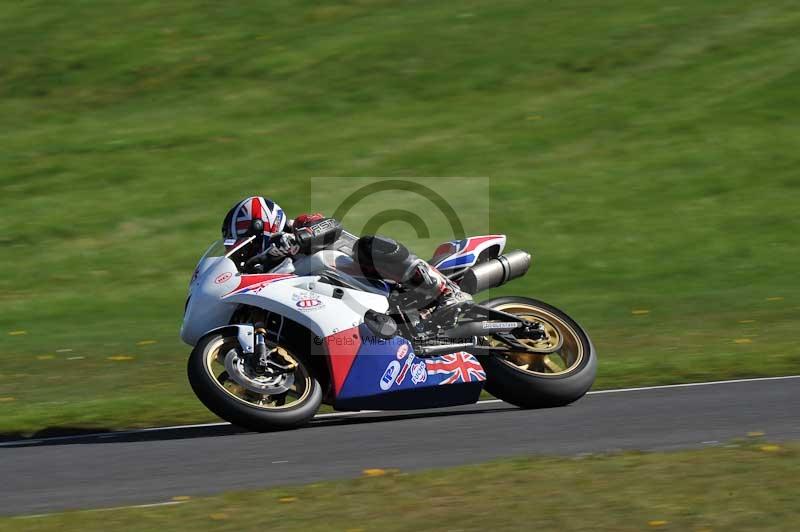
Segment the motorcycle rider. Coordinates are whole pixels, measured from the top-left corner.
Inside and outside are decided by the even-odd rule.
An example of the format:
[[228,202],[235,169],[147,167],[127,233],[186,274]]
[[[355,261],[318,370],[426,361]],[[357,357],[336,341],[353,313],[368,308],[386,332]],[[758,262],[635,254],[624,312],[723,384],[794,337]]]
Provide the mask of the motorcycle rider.
[[[255,271],[267,271],[289,258],[302,254],[312,254],[332,244],[341,234],[343,226],[336,220],[324,217],[321,213],[303,214],[288,222],[284,212],[276,202],[260,196],[251,196],[240,201],[229,210],[222,224],[222,233],[226,246],[233,247],[243,239],[257,234],[256,241],[244,251],[245,255],[239,258]],[[412,253],[400,243],[390,238],[376,235],[369,235],[358,238],[353,248],[352,258],[365,277],[376,280],[390,280],[396,284],[390,298],[405,310],[412,309],[430,312],[438,312],[471,301],[471,296],[461,291],[457,285],[449,280],[432,266]]]

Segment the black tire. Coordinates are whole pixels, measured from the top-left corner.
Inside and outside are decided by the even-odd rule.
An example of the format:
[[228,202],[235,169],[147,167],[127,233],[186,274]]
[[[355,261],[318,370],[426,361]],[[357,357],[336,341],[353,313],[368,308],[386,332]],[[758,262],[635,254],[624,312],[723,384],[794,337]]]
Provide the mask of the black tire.
[[485,301],[482,305],[492,308],[507,304],[521,304],[541,309],[557,317],[572,329],[577,340],[581,342],[583,357],[579,363],[564,374],[548,375],[532,373],[519,368],[498,356],[487,355],[479,357],[487,373],[486,390],[499,399],[523,408],[540,408],[562,406],[569,404],[579,399],[589,391],[596,377],[597,357],[593,344],[584,329],[566,314],[555,307],[534,299],[517,296],[506,296]]
[[208,334],[198,342],[189,357],[187,369],[188,379],[195,394],[208,409],[221,418],[235,425],[254,431],[262,432],[295,428],[308,423],[315,415],[322,401],[322,389],[316,378],[309,372],[311,382],[309,392],[304,399],[296,404],[272,410],[252,405],[236,398],[222,388],[206,368],[206,359],[209,349],[214,347],[220,340],[238,344],[236,330]]

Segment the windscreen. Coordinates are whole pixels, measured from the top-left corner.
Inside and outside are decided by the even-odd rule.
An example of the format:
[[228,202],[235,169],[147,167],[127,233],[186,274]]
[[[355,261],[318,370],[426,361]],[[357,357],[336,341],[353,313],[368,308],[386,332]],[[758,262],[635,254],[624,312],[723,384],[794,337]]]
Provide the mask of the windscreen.
[[189,284],[191,285],[198,277],[201,273],[207,269],[213,264],[219,259],[226,255],[226,249],[222,240],[220,239],[213,242],[199,260],[195,268]]

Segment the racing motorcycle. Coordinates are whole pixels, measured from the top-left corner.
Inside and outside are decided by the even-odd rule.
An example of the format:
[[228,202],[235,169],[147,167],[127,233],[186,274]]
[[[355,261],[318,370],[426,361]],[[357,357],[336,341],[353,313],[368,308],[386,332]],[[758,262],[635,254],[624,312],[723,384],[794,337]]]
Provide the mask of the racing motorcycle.
[[[191,281],[181,331],[181,340],[194,347],[188,361],[188,378],[196,395],[210,411],[233,424],[258,431],[292,428],[309,422],[323,403],[343,411],[433,408],[476,403],[484,389],[499,399],[523,408],[554,407],[575,402],[589,390],[596,376],[597,354],[585,330],[565,313],[538,300],[519,296],[505,296],[463,305],[442,313],[403,309],[392,303],[390,282],[364,278],[352,257],[356,236],[342,231],[335,240],[315,252],[288,259],[263,273],[237,257],[257,238],[253,235],[227,250],[222,241],[215,242],[200,259]],[[506,235],[488,235],[447,242],[437,248],[430,263],[466,292],[474,295],[526,275],[532,256],[521,249],[505,253]]]

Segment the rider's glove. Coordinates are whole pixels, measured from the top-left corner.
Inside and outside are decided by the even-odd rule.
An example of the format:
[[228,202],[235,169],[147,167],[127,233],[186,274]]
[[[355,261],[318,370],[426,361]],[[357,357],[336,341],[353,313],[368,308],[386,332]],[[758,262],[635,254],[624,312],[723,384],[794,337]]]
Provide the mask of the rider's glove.
[[306,220],[306,223],[299,224],[295,224],[293,230],[301,253],[310,255],[332,245],[340,236],[343,230],[341,224],[336,220],[332,218],[321,218],[322,215],[316,214],[309,217],[310,221]]
[[282,257],[293,256],[299,253],[300,248],[294,234],[290,233],[283,233],[272,242],[266,252],[271,256],[276,257]]

